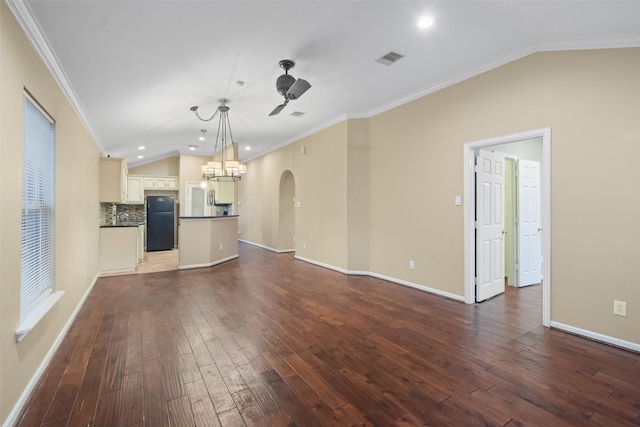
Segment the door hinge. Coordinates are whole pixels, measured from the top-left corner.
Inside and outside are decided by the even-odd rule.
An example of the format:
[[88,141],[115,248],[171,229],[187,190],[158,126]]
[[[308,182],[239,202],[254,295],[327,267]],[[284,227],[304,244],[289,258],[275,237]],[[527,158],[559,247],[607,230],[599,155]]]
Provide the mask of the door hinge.
[[474,277],[474,285],[476,285],[477,287],[478,282],[477,277]]

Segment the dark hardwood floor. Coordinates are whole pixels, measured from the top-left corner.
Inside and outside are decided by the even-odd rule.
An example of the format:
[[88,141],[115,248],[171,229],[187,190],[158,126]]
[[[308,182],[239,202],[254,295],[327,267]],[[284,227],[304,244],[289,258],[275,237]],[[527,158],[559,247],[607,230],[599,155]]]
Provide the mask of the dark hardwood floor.
[[20,426],[312,426],[385,425],[522,426],[631,426],[640,424],[640,355],[542,327],[540,286],[514,290],[481,304],[471,306],[370,277],[348,276],[293,259],[292,254],[276,254],[241,243],[240,258],[212,268],[100,278],[31,399],[21,419]]

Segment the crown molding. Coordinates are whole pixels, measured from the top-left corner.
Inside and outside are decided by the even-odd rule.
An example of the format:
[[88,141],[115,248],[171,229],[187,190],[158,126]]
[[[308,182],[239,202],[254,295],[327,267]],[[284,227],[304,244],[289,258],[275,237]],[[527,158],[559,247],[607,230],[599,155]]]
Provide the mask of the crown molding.
[[105,156],[105,151],[100,142],[75,92],[72,87],[66,74],[60,65],[56,56],[50,47],[37,23],[33,18],[32,14],[26,2],[18,0],[6,0],[7,4],[30,41],[59,86],[101,154]]

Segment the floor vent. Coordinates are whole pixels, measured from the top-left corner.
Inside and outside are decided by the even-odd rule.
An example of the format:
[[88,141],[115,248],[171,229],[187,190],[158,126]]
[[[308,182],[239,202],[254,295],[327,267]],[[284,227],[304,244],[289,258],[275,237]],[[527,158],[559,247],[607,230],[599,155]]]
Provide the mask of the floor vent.
[[394,63],[400,59],[404,57],[405,56],[392,51],[374,61],[388,66]]

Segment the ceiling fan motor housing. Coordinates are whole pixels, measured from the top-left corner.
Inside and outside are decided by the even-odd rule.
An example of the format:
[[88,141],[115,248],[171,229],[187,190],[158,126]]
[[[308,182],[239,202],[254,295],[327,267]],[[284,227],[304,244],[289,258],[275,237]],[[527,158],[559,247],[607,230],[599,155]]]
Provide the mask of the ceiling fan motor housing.
[[292,76],[287,74],[283,74],[277,78],[276,85],[277,92],[283,96],[286,96],[286,94],[290,87],[292,86],[296,79]]

